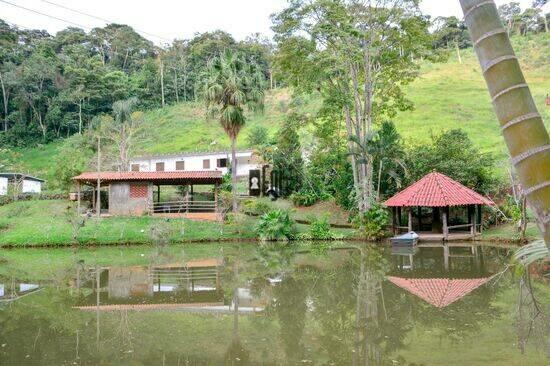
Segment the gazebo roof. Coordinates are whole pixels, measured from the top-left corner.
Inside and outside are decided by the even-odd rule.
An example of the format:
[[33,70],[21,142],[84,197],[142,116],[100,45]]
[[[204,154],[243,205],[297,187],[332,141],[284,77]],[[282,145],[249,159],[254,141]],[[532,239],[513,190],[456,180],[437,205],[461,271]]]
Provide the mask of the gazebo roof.
[[440,308],[445,307],[462,298],[476,289],[489,281],[493,277],[469,279],[438,279],[434,278],[428,279],[418,279],[414,278],[410,279],[390,276],[388,280],[397,286],[402,288],[434,306]]
[[493,205],[492,201],[469,188],[459,183],[445,175],[437,172],[433,172],[428,174],[415,183],[395,195],[386,201],[385,205],[389,207],[412,207],[416,206],[433,207],[457,206],[478,204],[481,205]]

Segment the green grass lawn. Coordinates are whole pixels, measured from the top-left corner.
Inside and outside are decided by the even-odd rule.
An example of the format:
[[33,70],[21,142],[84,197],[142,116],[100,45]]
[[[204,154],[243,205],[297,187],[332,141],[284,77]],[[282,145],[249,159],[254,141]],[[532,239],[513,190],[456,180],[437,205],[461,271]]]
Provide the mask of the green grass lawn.
[[[77,231],[77,241],[73,240],[74,228],[70,222],[67,213],[67,208],[71,206],[70,202],[62,200],[36,200],[32,201],[22,201],[0,206],[0,246],[57,246],[77,244],[90,245],[147,244],[158,244],[151,233],[151,228],[156,228],[169,237],[169,243],[186,243],[186,242],[255,240],[257,236],[254,230],[258,217],[243,216],[236,222],[230,223],[198,221],[193,221],[185,219],[167,219],[149,216],[131,217],[111,217],[99,219],[91,218],[86,221],[84,226]],[[335,229],[334,232],[345,238],[354,237],[356,231],[348,229]],[[297,229],[300,234],[309,230],[309,226],[298,224]]]
[[[494,241],[515,241],[519,240],[519,235],[514,224],[503,224],[498,226],[492,227],[484,231],[481,237],[481,240]],[[534,223],[528,223],[526,233],[526,237],[527,241],[534,241],[532,240],[542,239],[542,236],[536,224]]]

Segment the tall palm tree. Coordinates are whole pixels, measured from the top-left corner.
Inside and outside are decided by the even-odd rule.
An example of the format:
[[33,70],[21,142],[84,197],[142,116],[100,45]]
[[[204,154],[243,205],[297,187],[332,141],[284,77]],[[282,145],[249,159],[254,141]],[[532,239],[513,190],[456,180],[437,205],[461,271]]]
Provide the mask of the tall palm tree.
[[466,24],[469,30],[493,103],[494,108],[501,125],[501,129],[511,157],[511,161],[516,170],[528,201],[535,214],[547,245],[550,246],[550,138],[527,85],[505,29],[502,24],[494,1],[480,0],[460,0]]
[[226,50],[220,55],[210,60],[203,78],[204,95],[208,112],[218,116],[221,125],[231,141],[231,151],[232,155],[231,164],[233,205],[233,212],[237,212],[237,174],[236,141],[238,134],[246,122],[245,107],[252,111],[263,111],[264,103],[264,89],[265,77],[256,63],[245,60],[239,52],[231,50]]

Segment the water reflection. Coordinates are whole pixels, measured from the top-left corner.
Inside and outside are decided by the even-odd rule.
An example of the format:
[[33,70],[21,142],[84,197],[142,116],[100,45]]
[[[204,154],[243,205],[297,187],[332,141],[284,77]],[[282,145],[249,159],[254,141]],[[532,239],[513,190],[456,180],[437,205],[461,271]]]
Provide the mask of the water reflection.
[[0,304],[15,301],[23,297],[39,291],[41,290],[40,286],[37,284],[24,283],[16,282],[15,279],[11,279],[11,281],[7,281],[4,283],[0,282]]
[[[308,364],[323,365],[502,364],[501,353],[517,364],[544,365],[547,360],[544,354],[524,342],[525,355],[514,349],[513,316],[517,292],[510,277],[499,275],[507,263],[507,250],[476,245],[433,245],[410,250],[361,245],[338,249],[302,247],[290,244],[272,244],[259,246],[226,245],[216,256],[187,259],[154,249],[152,258],[137,266],[97,266],[93,263],[76,262],[66,286],[50,286],[44,277],[42,292],[0,309],[0,364],[13,365],[71,364],[192,365],[287,365]],[[474,339],[481,343],[484,352],[475,349]]]

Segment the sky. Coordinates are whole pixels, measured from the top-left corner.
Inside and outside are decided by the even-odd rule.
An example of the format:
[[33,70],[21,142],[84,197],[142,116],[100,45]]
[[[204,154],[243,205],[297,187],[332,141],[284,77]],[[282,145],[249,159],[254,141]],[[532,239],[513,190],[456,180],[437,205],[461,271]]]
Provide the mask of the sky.
[[[106,25],[105,21],[130,25],[146,38],[159,45],[169,43],[175,38],[182,39],[191,38],[194,34],[219,29],[229,32],[239,41],[251,34],[258,32],[268,36],[272,36],[270,14],[280,11],[285,8],[286,0],[156,0],[152,1],[142,0],[0,0],[0,19],[23,28],[44,29],[53,34],[69,26],[79,26],[86,30],[94,27]],[[458,0],[422,0],[421,7],[424,12],[434,17],[454,15],[460,18],[462,14]],[[530,4],[532,0],[515,0],[526,6]],[[512,0],[496,0],[497,6]],[[91,15],[92,17],[74,12],[67,8]],[[27,9],[19,8],[8,3],[10,3]]]

